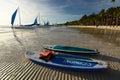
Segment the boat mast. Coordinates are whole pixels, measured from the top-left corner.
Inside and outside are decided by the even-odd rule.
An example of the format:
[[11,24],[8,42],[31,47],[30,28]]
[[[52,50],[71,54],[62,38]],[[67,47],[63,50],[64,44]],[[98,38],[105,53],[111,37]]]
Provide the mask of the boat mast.
[[40,25],[40,12],[38,16],[39,16],[39,27]]
[[19,8],[21,1],[19,0],[18,6],[18,10],[19,18],[19,25],[21,25],[21,19],[20,10],[20,6]]
[[18,7],[19,19],[19,25],[21,25],[21,19],[20,12],[20,8]]

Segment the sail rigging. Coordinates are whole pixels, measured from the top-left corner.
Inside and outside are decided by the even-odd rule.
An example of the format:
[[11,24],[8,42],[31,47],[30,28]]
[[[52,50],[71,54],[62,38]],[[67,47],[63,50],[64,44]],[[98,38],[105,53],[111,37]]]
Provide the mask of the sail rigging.
[[19,25],[21,25],[21,19],[20,8],[18,7],[19,19]]
[[45,22],[44,20],[44,26],[49,26],[49,21]]
[[37,25],[38,24],[37,20],[37,16],[34,21],[33,25]]
[[11,23],[13,27],[13,25],[17,14],[18,9],[18,7],[12,15],[11,19]]
[[30,26],[39,25],[37,19],[38,18],[37,16],[32,24],[23,25],[26,26]]

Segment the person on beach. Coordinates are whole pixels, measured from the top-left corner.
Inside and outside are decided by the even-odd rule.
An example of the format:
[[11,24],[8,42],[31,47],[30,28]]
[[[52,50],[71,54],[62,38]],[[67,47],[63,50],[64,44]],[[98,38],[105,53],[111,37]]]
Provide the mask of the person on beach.
[[53,51],[42,50],[42,52],[40,52],[39,56],[38,54],[38,58],[45,60],[47,63],[52,57],[54,53],[55,55],[55,52]]
[[96,27],[97,29],[99,25],[97,23]]

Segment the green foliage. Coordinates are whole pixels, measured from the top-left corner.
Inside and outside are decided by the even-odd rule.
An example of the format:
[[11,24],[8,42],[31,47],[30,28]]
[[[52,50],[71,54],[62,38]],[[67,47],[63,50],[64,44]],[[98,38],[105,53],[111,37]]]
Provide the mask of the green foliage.
[[115,0],[111,0],[111,2],[115,2]]
[[106,10],[102,9],[98,14],[93,13],[90,15],[82,15],[84,16],[80,18],[82,19],[78,20],[64,23],[66,24],[64,25],[111,25],[109,26],[114,25],[120,25],[120,7],[112,7]]

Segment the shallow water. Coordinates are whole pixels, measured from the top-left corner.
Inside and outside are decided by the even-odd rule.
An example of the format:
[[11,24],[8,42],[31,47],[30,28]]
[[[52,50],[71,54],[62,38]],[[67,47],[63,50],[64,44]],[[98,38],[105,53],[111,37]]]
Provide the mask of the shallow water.
[[114,30],[106,29],[92,28],[75,28],[78,29],[83,32],[86,33],[91,34],[95,37],[100,39],[105,42],[111,44],[115,44],[116,46],[120,46],[120,30]]
[[[28,29],[14,29],[14,34],[10,28],[0,28],[0,51],[1,49],[0,56],[0,79],[3,80],[116,80],[120,78],[119,73],[120,75],[120,47],[113,44],[110,44],[103,40],[92,36],[93,35],[86,34],[77,30],[63,26],[64,27],[58,27],[44,28]],[[52,44],[73,46],[80,47],[85,47],[94,49],[98,49],[101,53],[100,55],[92,56],[88,56],[84,55],[84,56],[93,58],[103,60],[109,63],[111,69],[107,71],[101,72],[84,72],[68,71],[60,69],[56,69],[50,68],[43,66],[35,64],[28,60],[24,58],[24,53],[29,50],[32,51],[39,51],[42,49],[42,45],[44,45],[45,44]]]

